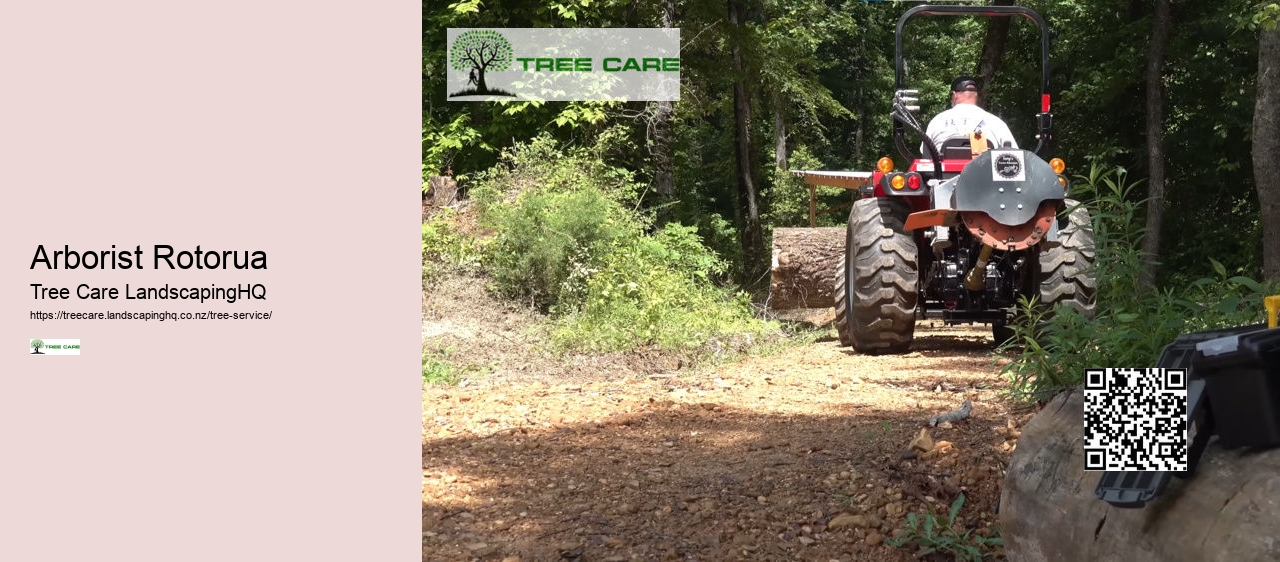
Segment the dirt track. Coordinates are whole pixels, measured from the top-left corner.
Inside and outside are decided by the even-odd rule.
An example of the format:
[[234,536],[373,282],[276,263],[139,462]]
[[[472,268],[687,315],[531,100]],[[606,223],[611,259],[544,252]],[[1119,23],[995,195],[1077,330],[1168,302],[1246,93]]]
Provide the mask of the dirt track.
[[[867,357],[828,341],[699,371],[677,370],[660,357],[550,359],[530,350],[529,314],[489,302],[476,284],[457,279],[438,287],[424,304],[424,341],[429,348],[452,346],[455,359],[490,365],[491,372],[476,376],[463,387],[425,386],[423,393],[423,560],[912,560],[912,552],[883,544],[902,527],[907,512],[944,511],[961,491],[967,499],[958,527],[986,535],[992,532],[1001,476],[1019,428],[1031,412],[1012,412],[997,392],[1003,386],[986,328],[918,328],[915,351],[904,356]],[[966,399],[973,401],[972,417],[949,428],[930,428],[937,447],[923,459],[903,459],[903,453],[931,417],[956,408]]]

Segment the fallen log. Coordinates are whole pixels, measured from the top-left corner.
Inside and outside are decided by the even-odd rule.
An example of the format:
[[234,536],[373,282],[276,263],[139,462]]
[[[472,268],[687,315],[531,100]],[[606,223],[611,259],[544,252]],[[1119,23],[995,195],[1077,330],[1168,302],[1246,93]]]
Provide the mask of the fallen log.
[[844,251],[846,231],[844,227],[824,227],[820,228],[779,228],[774,230],[769,306],[773,310],[783,310],[803,308],[826,308],[834,306],[834,288],[840,256]]
[[1173,479],[1162,495],[1142,509],[1117,508],[1095,497],[1094,490],[1103,472],[1084,472],[1083,439],[1083,394],[1079,390],[1058,395],[1024,427],[1006,474],[999,509],[999,520],[1009,561],[1043,562],[1062,560],[1127,561],[1131,562],[1280,560],[1280,542],[1275,531],[1280,525],[1280,449],[1251,452],[1223,449],[1211,442],[1200,461],[1193,479]]

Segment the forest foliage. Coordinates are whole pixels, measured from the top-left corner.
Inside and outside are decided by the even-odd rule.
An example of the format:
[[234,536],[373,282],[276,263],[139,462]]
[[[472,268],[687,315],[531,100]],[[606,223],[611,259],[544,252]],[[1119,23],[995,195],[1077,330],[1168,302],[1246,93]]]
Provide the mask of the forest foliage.
[[[751,158],[768,227],[803,226],[808,216],[784,211],[802,203],[783,177],[774,174],[776,123],[784,124],[787,151],[807,155],[806,168],[869,170],[880,156],[893,155],[889,114],[893,85],[893,31],[898,17],[913,4],[851,0],[746,1],[747,20],[741,32],[728,25],[725,2],[699,0],[673,3],[682,43],[682,98],[675,104],[673,157],[676,194],[670,221],[705,227],[723,218],[732,228],[706,240],[740,272],[744,261],[768,257],[744,256],[738,246],[742,203],[734,173],[732,74],[727,48],[730,41],[743,41],[751,106]],[[1250,161],[1250,132],[1257,70],[1258,36],[1276,16],[1277,4],[1253,0],[1198,0],[1175,3],[1165,71],[1167,156],[1170,193],[1166,206],[1167,242],[1161,250],[1161,283],[1171,287],[1211,271],[1211,257],[1235,273],[1257,277],[1261,267],[1259,210]],[[656,103],[526,102],[478,103],[448,102],[445,97],[445,31],[451,27],[658,27],[662,2],[635,3],[616,0],[467,0],[424,3],[423,177],[450,171],[462,181],[497,164],[501,151],[544,132],[569,145],[594,145],[603,133],[614,137],[605,162],[634,171],[640,184],[653,184],[651,124]],[[1150,30],[1151,2],[1104,0],[1019,2],[1043,14],[1052,29],[1051,84],[1057,154],[1077,173],[1096,162],[1145,178],[1143,73]],[[974,73],[987,28],[982,18],[916,18],[908,24],[905,42],[908,81],[922,92],[922,114],[931,115],[946,107],[946,85],[957,73]],[[1034,114],[1039,108],[1039,31],[1027,21],[1014,19],[1000,66],[985,95],[985,106],[1005,119],[1023,145],[1034,144]],[[823,194],[823,209],[844,202],[849,195],[836,190]],[[842,215],[821,216],[824,225],[842,225]],[[660,204],[652,189],[642,197],[644,206]],[[760,289],[757,280],[737,279],[748,289]]]
[[[705,306],[698,288],[724,283],[731,305],[745,310],[740,290],[758,297],[768,285],[759,274],[770,256],[751,245],[751,230],[808,225],[807,188],[781,168],[870,170],[881,155],[900,158],[893,149],[889,114],[894,85],[894,26],[912,3],[851,0],[761,0],[624,2],[620,0],[432,0],[423,7],[423,178],[449,173],[480,202],[490,197],[491,220],[544,235],[530,239],[498,236],[486,250],[497,285],[512,296],[560,313],[565,331],[617,321],[634,324],[639,335],[596,338],[590,346],[615,349],[658,326],[686,322],[646,307],[632,296],[667,285],[662,294],[687,294],[686,306]],[[1263,233],[1252,146],[1261,36],[1277,32],[1280,5],[1270,0],[1189,0],[1170,3],[1172,25],[1163,59],[1165,202],[1156,296],[1125,303],[1134,278],[1126,245],[1140,242],[1145,190],[1130,188],[1148,175],[1145,73],[1155,0],[1029,0],[1018,3],[1043,14],[1052,32],[1050,81],[1055,131],[1053,151],[1086,188],[1072,195],[1100,208],[1095,217],[1118,230],[1101,262],[1103,298],[1116,307],[1101,321],[1119,331],[1094,330],[1093,345],[1109,348],[1122,339],[1148,338],[1131,349],[1134,362],[1150,356],[1157,343],[1194,326],[1199,305],[1225,311],[1213,321],[1239,320],[1262,288]],[[681,30],[682,89],[667,122],[658,103],[548,102],[461,103],[445,100],[446,29],[495,27],[661,27],[666,7]],[[957,74],[976,74],[991,30],[983,18],[917,18],[906,27],[906,82],[921,92],[922,116],[946,109],[948,84]],[[1041,74],[1039,30],[1029,22],[1015,18],[984,94],[984,106],[1005,119],[1022,146],[1033,146]],[[761,219],[757,228],[747,215],[743,175],[756,185]],[[674,188],[670,199],[655,190],[660,158],[670,162]],[[819,209],[839,206],[851,197],[845,189],[821,189]],[[538,177],[544,184],[513,198],[513,174]],[[745,123],[748,161],[736,160],[735,129]],[[1088,332],[1066,318],[1049,339]],[[820,214],[818,226],[842,226],[843,215]],[[745,62],[737,73],[730,56],[738,48]],[[735,86],[743,88],[749,103],[735,104]],[[536,214],[548,209],[579,209],[581,213]],[[585,190],[575,176],[588,176],[595,187]],[[672,270],[673,251],[684,264]]]

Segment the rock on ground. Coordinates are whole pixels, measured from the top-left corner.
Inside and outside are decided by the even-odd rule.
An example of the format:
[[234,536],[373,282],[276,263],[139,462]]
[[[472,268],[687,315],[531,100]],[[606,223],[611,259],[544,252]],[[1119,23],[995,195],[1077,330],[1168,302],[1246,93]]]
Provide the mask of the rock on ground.
[[1102,472],[1083,471],[1083,393],[1079,390],[1056,396],[1023,430],[1006,475],[998,513],[1009,560],[1016,562],[1075,560],[1142,562],[1280,560],[1280,450],[1247,453],[1241,450],[1226,451],[1211,442],[1198,466],[1196,476],[1189,480],[1174,479],[1159,498],[1142,509],[1117,509],[1093,496]]

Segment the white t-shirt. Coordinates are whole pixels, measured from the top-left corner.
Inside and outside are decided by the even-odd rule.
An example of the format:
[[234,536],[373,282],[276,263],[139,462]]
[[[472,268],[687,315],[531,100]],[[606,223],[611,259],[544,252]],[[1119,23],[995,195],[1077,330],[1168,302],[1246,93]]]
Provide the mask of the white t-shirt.
[[[1017,143],[1007,125],[998,117],[973,104],[961,103],[936,115],[929,123],[925,133],[940,151],[944,141],[954,138],[968,138],[975,129],[980,127],[986,140],[989,148],[1003,148],[1005,141],[1011,142],[1011,148],[1018,148]],[[928,155],[922,143],[920,150],[923,157],[927,159]]]

